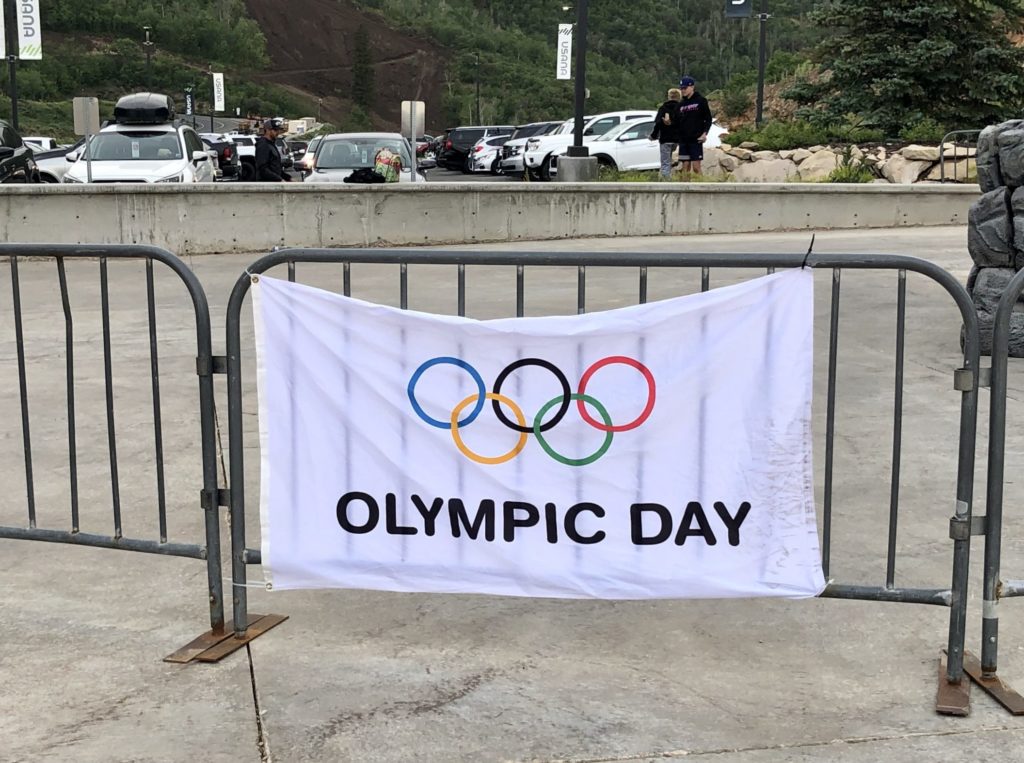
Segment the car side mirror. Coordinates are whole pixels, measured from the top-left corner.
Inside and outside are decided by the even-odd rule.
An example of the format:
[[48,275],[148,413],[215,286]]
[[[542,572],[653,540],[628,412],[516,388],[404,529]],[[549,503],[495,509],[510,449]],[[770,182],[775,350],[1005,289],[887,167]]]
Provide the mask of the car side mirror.
[[4,159],[9,158],[13,156],[15,152],[13,148],[4,146],[0,146],[0,159]]
[[417,162],[417,170],[427,170],[432,169],[437,167],[437,163],[435,159],[422,159]]
[[591,128],[587,128],[583,133],[583,135],[588,136],[593,135],[595,134],[593,129]]
[[80,156],[80,151],[76,150],[74,151],[68,152],[65,156],[67,162],[72,163],[76,162]]
[[206,151],[199,151],[197,150],[192,152],[192,158],[194,162],[207,161],[211,158]]

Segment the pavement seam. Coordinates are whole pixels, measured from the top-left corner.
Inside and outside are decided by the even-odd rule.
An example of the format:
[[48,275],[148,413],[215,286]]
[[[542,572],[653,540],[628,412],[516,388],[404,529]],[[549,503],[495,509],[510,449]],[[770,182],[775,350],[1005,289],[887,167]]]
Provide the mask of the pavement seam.
[[251,649],[251,645],[247,643],[246,648],[254,707],[257,732],[257,746],[261,763],[272,763],[272,755],[270,749],[268,736],[263,721],[262,714]]
[[636,761],[731,754],[778,750],[794,750],[842,745],[850,745],[934,737],[959,736],[987,732],[1014,731],[1024,730],[1024,726],[1014,725],[995,725],[967,729],[909,732],[904,734],[867,736],[803,742],[799,743],[700,750],[674,750],[649,752],[624,756],[576,758],[560,758],[548,759],[543,763],[626,763]]

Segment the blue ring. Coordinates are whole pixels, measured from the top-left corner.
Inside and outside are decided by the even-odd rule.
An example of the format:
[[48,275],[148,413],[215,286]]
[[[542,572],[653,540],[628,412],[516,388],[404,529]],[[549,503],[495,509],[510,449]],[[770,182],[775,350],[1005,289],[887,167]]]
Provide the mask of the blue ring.
[[429,360],[420,365],[410,379],[407,389],[408,396],[412,406],[417,415],[427,423],[441,429],[451,430],[451,421],[446,422],[435,419],[426,414],[416,400],[414,388],[422,374],[431,367],[441,364],[450,364],[462,368],[468,372],[476,383],[478,388],[478,395],[476,405],[465,418],[458,421],[458,425],[461,427],[473,422],[482,410],[484,406],[486,397],[486,387],[481,377],[474,367],[462,359],[446,356],[440,356]]

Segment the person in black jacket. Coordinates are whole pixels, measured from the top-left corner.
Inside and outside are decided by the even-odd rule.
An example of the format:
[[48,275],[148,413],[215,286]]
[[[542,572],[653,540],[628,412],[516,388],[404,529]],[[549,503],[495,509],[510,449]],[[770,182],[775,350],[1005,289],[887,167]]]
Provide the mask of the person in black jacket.
[[700,174],[703,155],[703,146],[713,122],[713,118],[707,99],[696,91],[694,78],[685,75],[680,82],[682,97],[679,104],[679,157],[682,161],[682,172]]
[[679,107],[679,102],[681,98],[681,91],[675,87],[667,91],[668,100],[663,103],[657,113],[650,139],[659,141],[660,147],[660,176],[667,181],[671,177],[672,163],[672,154],[677,149],[679,142],[679,124],[680,120]]
[[258,181],[267,182],[287,182],[291,178],[284,174],[281,155],[276,143],[276,139],[284,130],[283,120],[276,118],[265,120],[263,134],[256,140],[255,149],[255,161]]

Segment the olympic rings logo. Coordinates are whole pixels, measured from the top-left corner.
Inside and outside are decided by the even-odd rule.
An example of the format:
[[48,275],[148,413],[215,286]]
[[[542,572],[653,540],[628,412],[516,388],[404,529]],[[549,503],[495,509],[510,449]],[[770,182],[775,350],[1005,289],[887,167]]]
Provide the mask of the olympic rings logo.
[[[523,358],[509,364],[498,374],[491,391],[487,391],[482,377],[474,367],[463,359],[447,356],[439,356],[426,361],[419,366],[410,378],[407,391],[412,408],[422,420],[433,427],[450,430],[456,446],[462,454],[474,462],[487,465],[496,465],[509,461],[520,453],[526,445],[529,434],[533,434],[542,448],[552,459],[569,466],[584,466],[599,460],[610,448],[614,433],[636,429],[648,419],[655,405],[656,387],[653,375],[645,365],[634,359],[624,356],[608,356],[593,363],[581,376],[577,390],[573,393],[566,375],[551,362],[538,358]],[[638,416],[625,424],[614,424],[605,406],[585,391],[598,370],[614,364],[626,365],[640,372],[647,384],[648,396],[645,406]],[[415,396],[416,385],[427,370],[437,365],[450,365],[463,369],[475,383],[477,391],[456,404],[447,421],[433,418],[424,411]],[[553,373],[563,393],[542,405],[530,424],[519,405],[500,391],[512,373],[527,366],[536,366]],[[570,408],[574,401],[582,421],[605,434],[604,442],[591,454],[582,458],[571,458],[555,451],[543,435],[563,420]],[[462,438],[459,430],[474,422],[483,410],[487,401],[491,401],[493,411],[499,422],[520,436],[511,450],[498,456],[484,456],[469,450]],[[598,422],[588,409],[590,405],[601,418]],[[511,411],[514,421],[509,418],[502,406]],[[555,413],[545,420],[553,408]]]

